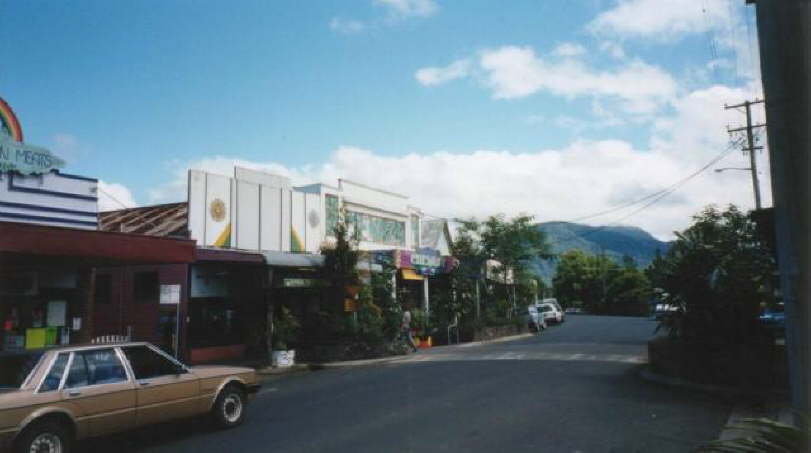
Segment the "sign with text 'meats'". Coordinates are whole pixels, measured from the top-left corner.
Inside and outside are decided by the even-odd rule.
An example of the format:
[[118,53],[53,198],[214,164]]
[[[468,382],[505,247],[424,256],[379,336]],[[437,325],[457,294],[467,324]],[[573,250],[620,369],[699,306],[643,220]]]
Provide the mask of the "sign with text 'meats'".
[[0,134],[0,172],[14,171],[24,175],[49,173],[52,170],[63,168],[66,164],[63,160],[53,155],[45,148],[30,145],[12,140],[10,137]]

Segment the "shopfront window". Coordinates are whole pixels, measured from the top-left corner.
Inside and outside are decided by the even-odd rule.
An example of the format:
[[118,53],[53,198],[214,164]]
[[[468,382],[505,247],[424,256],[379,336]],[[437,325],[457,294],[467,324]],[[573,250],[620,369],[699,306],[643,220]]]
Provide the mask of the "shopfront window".
[[240,344],[244,341],[242,325],[238,312],[228,298],[201,298],[193,300],[189,308],[190,313],[189,340],[191,347],[203,347]]
[[362,241],[395,246],[405,247],[405,222],[395,220],[371,215],[363,213],[351,212],[347,212],[347,223],[349,227],[351,235],[357,239]]

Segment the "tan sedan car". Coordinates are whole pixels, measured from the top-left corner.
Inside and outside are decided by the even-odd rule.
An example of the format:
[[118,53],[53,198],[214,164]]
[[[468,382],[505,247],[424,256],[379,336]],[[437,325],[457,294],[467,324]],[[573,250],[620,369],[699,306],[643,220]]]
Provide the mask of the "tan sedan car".
[[115,344],[67,347],[15,354],[0,355],[0,452],[12,447],[15,453],[67,453],[75,439],[104,435],[150,424],[208,413],[218,425],[226,428],[238,425],[243,421],[249,396],[257,392],[260,386],[254,369],[219,366],[187,367],[151,344],[145,343],[121,343]]

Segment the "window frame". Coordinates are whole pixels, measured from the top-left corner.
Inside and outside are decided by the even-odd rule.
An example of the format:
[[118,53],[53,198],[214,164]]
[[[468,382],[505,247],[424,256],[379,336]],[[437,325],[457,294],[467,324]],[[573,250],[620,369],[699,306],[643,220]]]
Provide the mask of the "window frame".
[[119,347],[120,354],[125,358],[126,366],[134,382],[140,382],[168,376],[175,376],[178,374],[166,374],[145,378],[138,378],[136,375],[132,364],[124,351],[124,348],[132,348],[143,347],[170,361],[170,362],[183,369],[183,374],[187,374],[191,372],[190,368],[186,365],[157,347],[147,343],[137,343]]
[[[61,351],[53,354],[44,373],[41,377],[35,390],[35,393],[46,393],[55,391],[57,392],[61,391],[62,387],[66,378],[68,369],[72,362],[71,357],[71,351]],[[68,358],[56,389],[42,390],[42,386],[44,385],[45,381],[56,363],[60,355],[66,354]]]
[[[103,347],[71,351],[66,374],[63,376],[63,380],[60,385],[60,390],[69,390],[84,389],[102,386],[133,382],[132,375],[128,369],[125,361],[122,357],[122,354],[118,347],[111,346],[107,347]],[[82,354],[106,349],[111,349],[118,359],[120,364],[125,371],[126,379],[118,382],[107,382],[99,384],[90,384],[73,387],[66,387],[68,377],[75,358],[77,354]],[[88,365],[86,361],[84,365]]]
[[[64,390],[68,390],[65,386],[70,369],[72,367],[74,359],[76,353],[80,353],[89,352],[107,349],[112,349],[125,371],[126,379],[122,381],[112,383],[92,384],[70,388],[69,390],[83,389],[115,384],[132,383],[135,381],[134,374],[130,368],[129,363],[119,346],[103,345],[97,347],[85,348],[75,350],[55,352],[52,356],[46,372],[42,375],[36,388],[35,393],[45,393],[55,391],[60,392]],[[67,354],[68,358],[60,380],[58,388],[50,390],[43,391],[42,387],[48,375],[51,371],[60,354]]]

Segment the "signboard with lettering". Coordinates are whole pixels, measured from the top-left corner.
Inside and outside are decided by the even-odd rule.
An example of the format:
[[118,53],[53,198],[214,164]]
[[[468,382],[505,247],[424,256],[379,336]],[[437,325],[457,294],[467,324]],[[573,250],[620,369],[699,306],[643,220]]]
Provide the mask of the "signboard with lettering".
[[63,168],[66,164],[63,160],[53,155],[45,148],[30,145],[12,140],[9,136],[0,133],[0,172],[5,172],[14,171],[25,175],[49,173],[51,170]]
[[0,173],[13,171],[24,175],[48,173],[52,170],[64,167],[65,162],[53,155],[46,148],[30,145],[24,143],[22,129],[18,120],[12,109],[4,100],[0,97]]

